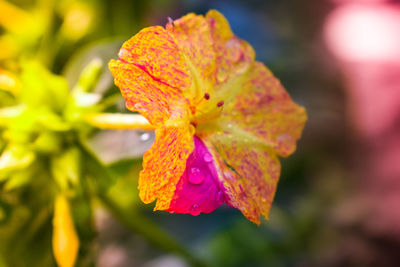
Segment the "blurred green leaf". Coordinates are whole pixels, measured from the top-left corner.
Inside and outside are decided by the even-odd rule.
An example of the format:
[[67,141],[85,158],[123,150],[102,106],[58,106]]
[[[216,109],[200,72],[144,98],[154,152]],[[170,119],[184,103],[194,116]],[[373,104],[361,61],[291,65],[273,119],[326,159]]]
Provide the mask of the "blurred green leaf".
[[[13,145],[8,147],[7,147],[5,151],[1,154],[0,159],[0,180],[7,178],[14,171],[18,170],[25,169],[32,163],[35,158],[35,154],[24,147],[20,146]],[[26,179],[19,176],[17,180],[24,180]],[[12,182],[16,184],[16,181]]]
[[76,85],[72,88],[74,93],[81,92],[92,92],[97,83],[103,67],[104,63],[102,59],[95,57],[97,58],[93,58],[83,70]]
[[51,172],[55,180],[62,190],[67,190],[69,187],[69,185],[77,186],[79,182],[81,174],[81,154],[78,148],[73,147],[68,149],[60,154],[52,157],[51,160]]
[[29,183],[32,178],[33,178],[32,172],[29,168],[23,171],[18,171],[12,174],[6,182],[4,186],[4,190],[6,191],[10,191],[22,186],[23,186]]
[[23,69],[21,77],[22,83],[21,97],[23,102],[29,107],[33,108],[44,107],[48,107],[55,112],[60,113],[62,112],[68,99],[69,89],[67,82],[63,77],[52,74],[44,67],[40,63],[33,61],[27,61],[22,63]]
[[33,144],[33,148],[36,152],[48,154],[56,153],[62,149],[62,139],[60,135],[56,133],[48,131],[44,131],[38,135]]
[[55,113],[47,109],[39,109],[35,117],[38,123],[48,129],[54,131],[67,131],[71,129],[71,126]]
[[[94,92],[105,93],[109,88],[113,87],[113,78],[110,71],[108,69],[108,63],[110,59],[115,58],[122,44],[122,40],[109,40],[105,41],[101,41],[90,44],[78,51],[68,62],[63,72],[70,86],[73,87],[79,83],[81,79],[88,79],[83,77],[82,77],[84,70],[89,66],[91,62],[102,62],[101,69],[94,69],[98,76],[99,75],[97,84],[91,84],[92,90]],[[94,74],[90,74],[93,70],[88,69],[89,77]]]

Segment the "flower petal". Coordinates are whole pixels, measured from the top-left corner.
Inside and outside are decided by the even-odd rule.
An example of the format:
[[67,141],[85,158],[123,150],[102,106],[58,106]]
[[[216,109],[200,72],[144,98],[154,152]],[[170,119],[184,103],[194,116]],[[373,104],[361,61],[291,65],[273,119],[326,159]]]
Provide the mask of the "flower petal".
[[[215,77],[217,83],[224,83],[228,82],[230,78],[245,73],[253,62],[255,57],[254,49],[245,41],[234,35],[227,20],[222,14],[215,10],[210,10],[206,16],[210,29],[213,42],[213,48],[216,54],[216,61],[217,67]],[[223,86],[219,86],[214,90],[229,89]]]
[[115,83],[120,89],[122,94],[126,101],[127,108],[131,110],[140,112],[153,126],[159,126],[169,119],[177,119],[185,117],[188,103],[182,95],[180,91],[167,85],[155,80],[144,71],[134,65],[123,63],[116,61],[111,61],[109,66],[114,75]]
[[152,147],[144,154],[143,161],[143,169],[140,173],[139,182],[140,197],[144,203],[149,203],[158,198],[156,205],[154,210],[167,210],[173,197],[177,184],[185,169],[187,159],[192,152],[194,147],[193,140],[194,129],[190,124],[185,127],[161,127],[156,130],[156,139]]
[[213,48],[213,42],[210,31],[209,25],[204,16],[194,14],[193,12],[177,20],[169,22],[166,26],[167,31],[173,36],[180,50],[184,54],[193,77],[195,85],[193,97],[197,95],[202,98],[205,92],[210,91],[215,81],[214,77],[215,69],[215,54]]
[[163,28],[159,26],[144,29],[129,40],[124,43],[119,53],[119,60],[110,60],[109,67],[115,78],[115,84],[120,88],[123,95],[127,102],[128,109],[142,113],[152,124],[158,126],[168,119],[178,120],[187,108],[188,100],[184,97],[183,92],[191,87],[191,75],[184,58],[180,52],[178,47],[170,34]]
[[[226,202],[230,205],[241,210],[244,216],[256,224],[260,224],[260,220],[259,216],[262,215],[268,218],[269,211],[273,200],[279,178],[280,170],[280,164],[278,158],[273,152],[257,147],[250,146],[239,140],[235,140],[229,135],[222,135],[214,134],[202,139],[216,158],[216,165],[222,185],[225,190]],[[227,142],[226,137],[235,141]]]
[[209,213],[213,211],[225,202],[225,193],[221,183],[219,182],[214,162],[214,159],[207,148],[199,138],[195,136],[194,139],[195,148],[189,157],[186,163],[186,168],[180,179],[169,208],[167,211],[179,213],[189,213],[193,215],[198,215],[201,213]]
[[293,102],[280,83],[262,63],[256,62],[249,71],[239,79],[237,85],[240,89],[236,95],[231,95],[225,103],[221,115],[212,121],[200,125],[196,128],[196,132],[211,150],[217,160],[218,172],[229,199],[228,203],[241,210],[243,214],[253,222],[259,223],[259,213],[267,217],[275,193],[280,171],[280,164],[276,155],[287,156],[295,151],[297,139],[299,139],[306,120],[306,113],[304,109]]
[[218,128],[221,133],[230,133],[234,139],[254,145],[259,146],[263,146],[276,152],[281,156],[287,156],[294,152],[296,148],[296,141],[300,138],[307,116],[304,108],[295,104],[281,84],[265,66],[265,65],[259,62],[255,62],[247,74],[242,76],[242,80],[235,85],[241,88],[237,95],[228,96],[225,102],[221,116],[201,126],[196,131],[202,133],[214,131]]
[[189,87],[191,83],[191,79],[190,72],[186,64],[184,56],[181,53],[178,46],[172,36],[161,26],[155,26],[151,27],[145,28],[123,44],[123,45],[119,52],[119,60],[136,66],[147,72],[150,76],[159,81],[179,90],[182,90]]

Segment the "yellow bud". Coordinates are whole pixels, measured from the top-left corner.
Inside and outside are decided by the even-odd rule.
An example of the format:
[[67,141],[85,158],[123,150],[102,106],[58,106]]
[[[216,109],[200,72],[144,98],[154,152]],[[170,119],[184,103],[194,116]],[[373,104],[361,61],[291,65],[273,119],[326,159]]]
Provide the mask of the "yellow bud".
[[52,241],[53,245],[53,252],[57,263],[59,267],[73,267],[76,259],[79,247],[79,241],[74,225],[70,210],[69,204],[65,196],[60,194],[56,199],[54,208],[53,227],[53,237]]

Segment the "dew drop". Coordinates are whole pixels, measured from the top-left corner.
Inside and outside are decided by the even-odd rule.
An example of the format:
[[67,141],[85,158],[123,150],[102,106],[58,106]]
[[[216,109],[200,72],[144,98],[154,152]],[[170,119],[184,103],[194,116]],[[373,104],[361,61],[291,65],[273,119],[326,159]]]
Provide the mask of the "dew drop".
[[249,64],[246,62],[241,62],[237,64],[235,70],[237,74],[241,74],[248,70]]
[[191,184],[198,185],[203,183],[205,179],[203,172],[200,169],[196,167],[192,167],[188,176],[188,179]]
[[201,211],[200,210],[200,206],[198,204],[194,204],[190,209],[190,214],[194,215],[195,216],[199,215]]
[[149,140],[150,136],[150,134],[148,133],[144,133],[140,136],[140,140],[142,141],[146,141]]
[[119,58],[124,58],[128,57],[129,53],[130,52],[126,49],[125,48],[121,48],[118,54]]
[[217,81],[220,83],[224,82],[227,78],[228,76],[228,72],[221,68],[221,69],[218,70],[217,75]]
[[213,158],[211,154],[207,152],[207,154],[206,152],[203,156],[203,160],[208,163],[212,162],[213,160]]

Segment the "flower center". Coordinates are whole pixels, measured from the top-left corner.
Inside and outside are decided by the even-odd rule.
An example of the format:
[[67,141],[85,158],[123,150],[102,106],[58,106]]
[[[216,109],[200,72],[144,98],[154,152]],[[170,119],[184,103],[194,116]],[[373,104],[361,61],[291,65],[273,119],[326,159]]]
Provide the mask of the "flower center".
[[213,119],[219,116],[221,113],[223,109],[224,104],[224,100],[214,99],[212,97],[209,93],[205,93],[203,97],[201,99],[190,106],[191,114],[191,123],[196,126],[199,123],[205,122]]

